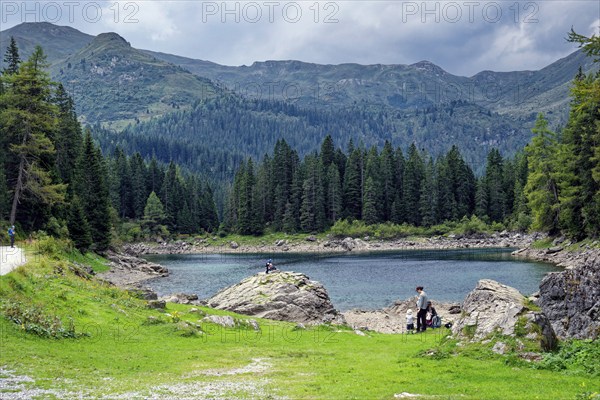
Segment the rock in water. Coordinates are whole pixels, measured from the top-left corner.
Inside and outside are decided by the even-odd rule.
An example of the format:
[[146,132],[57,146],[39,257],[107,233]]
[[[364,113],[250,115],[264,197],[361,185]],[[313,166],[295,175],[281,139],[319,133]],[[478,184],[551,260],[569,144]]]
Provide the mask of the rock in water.
[[540,285],[539,299],[537,303],[548,317],[557,336],[561,338],[594,339],[600,337],[600,256],[587,257],[581,264],[558,273],[547,274]]
[[526,336],[531,339],[539,340],[541,348],[545,350],[552,349],[556,344],[556,337],[547,317],[542,313],[529,310],[525,305],[526,298],[515,289],[492,280],[485,279],[479,281],[475,289],[467,295],[461,307],[463,315],[452,328],[454,334],[458,336],[469,336],[477,339],[481,339],[495,332],[510,336]]
[[239,283],[221,291],[207,301],[210,307],[262,318],[303,323],[321,323],[326,322],[343,323],[343,317],[335,310],[323,285],[315,281],[311,281],[309,277],[303,274],[284,271],[276,271],[268,274],[260,273],[245,279]]

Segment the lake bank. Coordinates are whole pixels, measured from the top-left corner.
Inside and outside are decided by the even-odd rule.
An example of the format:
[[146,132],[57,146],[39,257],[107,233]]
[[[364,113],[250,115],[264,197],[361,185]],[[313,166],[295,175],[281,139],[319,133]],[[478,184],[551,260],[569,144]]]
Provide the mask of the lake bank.
[[368,237],[361,238],[318,238],[312,235],[308,235],[303,239],[278,239],[270,243],[262,239],[258,244],[224,240],[215,237],[206,239],[181,240],[166,242],[144,242],[123,244],[123,251],[134,256],[140,256],[152,254],[237,254],[250,253],[261,254],[296,253],[316,253],[321,254],[355,252],[371,252],[405,250],[444,250],[474,248],[524,248],[543,236],[539,234],[529,234],[503,232],[490,235],[480,234],[465,236],[454,235],[444,236],[406,238],[390,240],[381,240]]

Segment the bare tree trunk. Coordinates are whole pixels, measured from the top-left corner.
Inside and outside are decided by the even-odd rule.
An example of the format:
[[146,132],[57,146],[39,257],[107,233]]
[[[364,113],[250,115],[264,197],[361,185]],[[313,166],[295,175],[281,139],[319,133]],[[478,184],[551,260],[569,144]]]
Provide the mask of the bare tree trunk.
[[[12,225],[15,223],[18,204],[24,188],[25,184],[25,176],[26,158],[24,154],[20,154],[20,161],[17,182],[15,187],[9,223]],[[27,142],[29,134],[28,124],[22,142],[24,146]]]
[[25,157],[21,155],[21,160],[19,166],[19,171],[17,181],[15,188],[11,211],[9,224],[12,225],[15,223],[16,217],[17,207],[23,190],[24,182]]

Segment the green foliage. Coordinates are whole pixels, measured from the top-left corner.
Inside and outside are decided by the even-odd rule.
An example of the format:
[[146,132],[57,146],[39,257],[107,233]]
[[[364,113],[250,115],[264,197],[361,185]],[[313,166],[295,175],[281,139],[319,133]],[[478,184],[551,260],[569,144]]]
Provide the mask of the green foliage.
[[469,235],[481,233],[487,234],[501,231],[505,229],[504,225],[500,224],[495,224],[489,225],[482,221],[475,215],[470,218],[464,217],[461,221],[455,222],[448,222],[428,227],[418,227],[407,224],[399,224],[385,223],[368,225],[363,221],[354,220],[350,222],[349,220],[339,220],[331,227],[329,232],[336,237],[344,237],[348,236],[358,238],[368,236],[380,239],[390,239],[414,236],[427,236],[448,234]]
[[571,340],[560,343],[557,351],[552,353],[547,353],[539,364],[537,364],[536,368],[546,369],[554,371],[567,371],[571,373],[579,373],[583,372],[592,376],[600,376],[600,342],[597,340]]
[[77,338],[88,335],[84,333],[76,333],[73,319],[69,318],[66,327],[58,316],[49,314],[43,308],[35,306],[30,306],[17,302],[9,302],[2,303],[1,311],[5,317],[19,326],[24,331],[42,337],[58,339],[73,338]]

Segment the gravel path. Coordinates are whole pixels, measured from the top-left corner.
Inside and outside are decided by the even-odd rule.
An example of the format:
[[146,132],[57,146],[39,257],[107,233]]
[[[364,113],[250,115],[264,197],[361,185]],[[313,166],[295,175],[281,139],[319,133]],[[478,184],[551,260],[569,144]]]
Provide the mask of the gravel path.
[[12,248],[8,246],[0,246],[0,275],[4,275],[10,272],[15,268],[26,263],[26,258],[24,253],[21,248],[16,247]]

